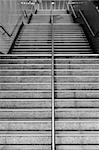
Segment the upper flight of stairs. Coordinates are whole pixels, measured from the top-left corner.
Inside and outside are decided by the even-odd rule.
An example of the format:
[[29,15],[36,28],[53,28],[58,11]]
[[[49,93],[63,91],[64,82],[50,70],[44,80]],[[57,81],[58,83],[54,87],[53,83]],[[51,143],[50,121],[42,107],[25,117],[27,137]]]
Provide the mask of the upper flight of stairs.
[[[52,130],[51,123],[52,104],[51,106],[52,96],[51,82],[52,60],[52,36],[51,25],[47,18],[45,20],[41,19],[39,24],[37,17],[40,15],[35,15],[34,18],[29,25],[24,25],[23,29],[18,37],[12,50],[11,54],[5,55],[0,55],[0,149],[5,150],[51,150],[51,132]],[[89,44],[81,27],[77,24],[73,23],[70,15],[64,15],[68,17],[64,19],[60,16],[54,16],[54,59],[54,73],[55,103],[55,138],[56,150],[99,150],[99,81],[99,59],[98,55],[94,55],[91,50]],[[59,22],[59,17],[61,18]]]
[[[49,24],[33,24],[35,25],[31,24],[29,25],[25,25],[18,38],[13,49],[12,54],[33,54],[34,52],[37,53],[51,53],[51,25]],[[59,23],[55,23],[54,28],[54,45],[55,53],[76,53],[80,53],[78,54],[85,53],[92,53],[88,42],[86,37],[83,31],[79,25],[77,24],[71,23],[63,24]]]
[[[12,54],[33,54],[34,52],[37,53],[51,53],[52,48],[51,43],[51,37],[52,39],[51,32],[50,15],[34,15],[33,20],[32,18],[31,24],[27,25],[25,25],[17,39],[17,40],[13,49]],[[85,53],[92,53],[88,42],[86,37],[82,29],[79,25],[74,23],[70,14],[65,14],[67,15],[53,15],[54,23],[54,45],[55,53],[80,53],[78,54]]]

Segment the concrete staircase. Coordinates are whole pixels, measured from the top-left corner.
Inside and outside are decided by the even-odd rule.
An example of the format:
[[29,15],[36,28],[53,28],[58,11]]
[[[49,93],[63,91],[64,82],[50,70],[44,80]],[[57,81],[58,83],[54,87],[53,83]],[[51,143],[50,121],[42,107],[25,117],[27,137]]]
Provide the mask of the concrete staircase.
[[[52,99],[51,80],[52,60],[52,36],[51,27],[50,23],[40,23],[40,24],[31,22],[33,23],[25,25],[20,34],[16,42],[11,54],[7,55],[0,55],[0,149],[5,150],[52,150],[52,143],[51,139],[52,135],[51,118],[52,108],[51,103]],[[92,52],[89,45],[87,40],[83,31],[79,25],[72,22],[69,14],[70,19],[68,23],[55,22],[54,25],[54,68],[55,108],[55,140],[56,150],[99,150],[99,82],[99,62],[98,55],[91,54]]]

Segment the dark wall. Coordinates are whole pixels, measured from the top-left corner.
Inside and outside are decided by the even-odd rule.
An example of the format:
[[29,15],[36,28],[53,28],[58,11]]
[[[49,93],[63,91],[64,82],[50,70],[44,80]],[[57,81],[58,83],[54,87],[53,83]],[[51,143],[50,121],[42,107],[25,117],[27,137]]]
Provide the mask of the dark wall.
[[[94,52],[97,53],[99,53],[99,13],[96,8],[96,6],[92,3],[94,2],[88,2],[84,3],[80,5],[75,5],[74,8],[76,12],[79,19],[78,20],[78,21],[82,26],[85,32],[92,47]],[[88,27],[84,21],[84,20],[80,14],[79,11],[80,9],[83,14],[89,25],[93,32],[95,36],[92,35]]]

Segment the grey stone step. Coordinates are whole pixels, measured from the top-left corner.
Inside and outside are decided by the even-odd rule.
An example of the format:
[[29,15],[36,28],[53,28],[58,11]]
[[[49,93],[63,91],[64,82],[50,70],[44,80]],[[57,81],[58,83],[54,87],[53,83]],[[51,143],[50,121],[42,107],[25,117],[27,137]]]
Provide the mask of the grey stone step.
[[21,55],[25,55],[23,54],[28,55],[29,54],[30,55],[35,54],[39,55],[37,54],[42,55],[42,54],[45,55],[43,54],[50,55],[51,55],[51,51],[49,50],[48,52],[47,50],[45,54],[45,51],[22,51],[24,52],[20,51],[15,51],[17,50],[14,51],[13,50],[11,54],[19,55],[17,54]]
[[[50,59],[51,59],[52,55],[51,57],[51,54],[45,54],[47,53],[41,54],[35,54],[37,53],[33,54],[14,54],[10,53],[12,54],[7,55],[9,54],[1,55],[0,54],[0,59],[20,59],[18,58],[23,59],[31,59],[36,60],[34,59],[40,58],[41,59],[42,58],[47,59],[45,58]],[[65,57],[68,55],[62,55],[61,53],[60,57],[62,56],[66,56]],[[88,55],[90,58],[89,54]],[[59,57],[58,54],[57,56]],[[55,56],[56,58],[56,55]],[[91,54],[91,56],[92,56],[92,55]],[[80,55],[80,57],[81,57],[81,56]]]
[[[1,58],[0,60],[0,64],[51,64],[51,58],[45,58],[47,57],[43,58],[35,58],[37,57],[33,58],[34,57],[30,58],[32,57],[28,58],[16,58],[18,59],[11,57],[13,58],[8,59],[10,58],[8,58],[4,59],[6,58]],[[66,63],[66,62],[64,59],[62,62]],[[60,59],[59,62],[61,63]],[[57,61],[58,61],[58,60],[57,59]],[[89,61],[90,61],[90,60],[89,59]],[[97,61],[98,63],[98,60]]]
[[[50,64],[51,62],[51,58],[46,58],[48,57],[42,58],[43,57],[39,58],[35,56],[34,57],[30,57],[29,59],[28,55],[26,59],[25,56],[21,57],[22,56],[18,57],[19,58],[13,56],[9,58],[10,57],[6,57],[6,58],[2,56],[1,56],[0,60],[0,64]],[[68,58],[61,57],[59,58],[55,57],[54,60],[56,65],[57,63],[60,64],[99,64],[99,59],[95,58],[90,58],[92,59],[88,58],[83,58],[79,59],[81,58],[74,59],[76,58],[71,59],[73,58],[66,59]]]
[[[76,45],[70,44],[72,45],[57,45],[59,46],[54,45],[54,50],[61,50],[61,49],[66,51],[68,49],[73,49],[71,50],[80,49],[90,49],[91,50],[89,45]],[[52,49],[52,45],[51,44],[47,45],[48,44],[43,45],[39,45],[36,43],[33,45],[23,45],[25,46],[22,45],[14,46],[14,49],[23,49],[21,50],[28,49],[36,49],[34,48],[39,49]]]
[[[39,34],[51,34],[52,35],[52,33],[51,33],[51,26],[49,27],[50,28],[45,30],[41,28],[41,29],[39,29],[38,28],[34,30],[35,29],[27,30],[26,29],[24,31],[20,31],[20,35],[33,35],[37,33],[38,36]],[[57,31],[54,29],[54,33],[56,36],[57,34],[63,34],[63,35],[66,35],[66,34],[84,34],[84,31],[81,30],[66,30],[65,28],[64,30],[57,30]],[[38,32],[38,30],[40,31]],[[32,30],[32,32],[31,31]],[[38,29],[38,30],[37,29]]]
[[59,84],[55,84],[55,89],[60,90],[65,90],[63,89],[68,90],[98,90],[99,88],[99,84],[87,84],[89,83],[84,84],[74,83],[76,84],[72,83],[63,84],[61,83],[57,83]]
[[0,76],[0,83],[7,83],[5,82],[10,83],[18,83],[16,82],[21,83],[41,83],[39,82],[44,83],[42,82],[47,83],[51,82],[51,77],[49,76],[37,76],[33,75],[35,76],[7,76],[3,77],[5,76]]
[[[0,145],[0,149],[4,149],[4,148],[8,150],[51,150],[51,145],[34,145],[30,144],[32,145]],[[61,147],[60,146],[60,148],[61,148]],[[96,149],[95,148],[95,150],[96,150]]]
[[[51,82],[51,77],[49,76],[37,76],[33,75],[35,76],[0,76],[0,83],[37,83],[35,82],[40,83],[40,82],[43,83],[47,83]],[[99,82],[99,76],[56,76],[55,78],[55,82],[65,83],[70,82],[76,83],[74,82],[83,83],[87,83],[85,82],[91,83],[95,83]]]
[[[44,98],[46,99],[27,99],[29,98],[25,99],[15,99],[11,98],[13,99],[0,99],[0,108],[51,108],[51,99],[47,98],[49,99]],[[99,101],[96,97],[96,99],[93,98],[92,100],[92,98],[88,99],[84,98],[86,99],[80,99],[82,98],[78,99],[77,98],[75,99],[65,99],[59,98],[61,99],[55,99],[55,108],[88,108],[86,107],[91,108],[99,108]]]
[[51,107],[50,109],[48,108],[45,109],[45,108],[40,109],[42,108],[36,109],[38,108],[32,109],[28,108],[30,109],[26,109],[22,108],[24,109],[0,109],[0,119],[13,119],[11,120],[16,119],[34,119],[32,120],[37,119],[37,120],[42,119],[51,119]]
[[[18,149],[23,150],[51,150],[51,145],[0,145],[0,147],[1,149],[5,147],[5,149],[10,150],[20,150]],[[69,146],[65,145],[56,145],[57,150],[82,150],[82,148],[88,150],[98,150],[99,148],[99,146],[97,145],[90,145],[92,146],[88,145],[67,145]]]
[[[0,109],[0,119],[51,119],[51,109],[44,109],[38,108],[40,109],[35,108],[37,109]],[[55,112],[55,116],[56,120],[59,119],[76,119],[74,120],[84,119],[88,120],[89,119],[99,119],[99,109],[93,108],[94,109],[90,108],[66,108],[68,109],[64,108],[60,108],[62,109],[56,109]]]
[[91,119],[98,119],[98,109],[92,109],[88,108],[90,109],[86,108],[87,109],[83,108],[82,109],[80,108],[76,109],[78,108],[74,109],[76,108],[72,109],[56,109],[55,113],[56,111],[55,115],[56,114],[55,118],[56,116],[56,119],[77,119],[75,120],[84,119],[88,119],[86,120]]
[[[42,35],[51,34],[52,36],[51,29],[48,30],[44,31],[38,31],[40,32],[35,31],[35,30],[31,32],[29,31],[24,30],[24,32],[22,31],[21,30],[20,35],[34,35],[35,33],[35,36],[37,32],[37,35],[44,34]],[[61,30],[59,31],[60,30],[54,32],[55,35],[61,34],[65,34],[63,35],[68,34],[84,34],[84,32],[80,30],[75,31],[75,30],[72,31],[68,30],[70,31],[66,30],[68,31],[63,30],[62,32]]]
[[[39,84],[41,83],[36,84],[38,83],[31,84],[33,83],[26,83],[28,84],[24,83],[26,84],[22,83],[23,84],[19,83],[12,83],[14,84],[8,83],[2,83],[4,84],[0,84],[0,90],[44,90],[44,89],[48,90],[50,89],[51,91],[51,83],[47,84],[49,83],[46,84],[46,83]],[[63,89],[68,90],[99,90],[99,83],[95,84],[96,83],[91,84],[90,82],[90,84],[86,83],[87,84],[83,83],[85,84],[74,83],[76,84],[72,83],[63,84],[61,83],[57,83],[59,84],[55,84],[55,90],[65,90]]]
[[[60,39],[63,38],[71,38],[69,37],[74,38],[82,38],[80,37],[85,38],[86,38],[86,36],[81,34],[70,34],[66,35],[68,34],[64,35],[66,34],[62,34],[60,35],[54,35],[54,37],[55,39],[60,38]],[[52,36],[48,34],[44,35],[40,34],[41,35],[19,35],[18,38],[21,38],[26,39],[24,38],[29,39],[31,39],[36,38],[34,39],[38,38],[41,38],[46,39],[44,38],[49,38]]]
[[74,145],[72,144],[78,145],[76,144],[81,145],[92,145],[97,144],[97,146],[99,142],[98,139],[99,139],[98,134],[92,133],[88,132],[90,133],[87,132],[85,133],[76,134],[78,133],[74,134],[70,133],[72,134],[67,133],[69,134],[63,134],[65,133],[61,134],[58,134],[56,137],[56,144],[65,145],[65,144],[68,145]]
[[[94,69],[65,69],[61,70],[59,69],[55,69],[54,73],[55,71],[55,75],[60,76],[68,76],[66,75],[71,76],[69,75],[73,76],[71,75],[76,76],[98,76],[99,74],[99,70],[94,70],[96,69],[92,70]],[[2,74],[4,74],[3,72]],[[9,74],[9,73],[8,72],[8,74]]]
[[61,83],[67,82],[71,82],[76,83],[74,82],[83,83],[87,83],[85,82],[92,83],[97,83],[99,80],[98,81],[98,76],[60,76],[59,78],[59,76],[55,78],[55,82],[63,82]]
[[[49,69],[31,69],[31,70],[29,69],[25,70],[27,69],[22,70],[24,69],[20,69],[16,70],[18,69],[12,69],[8,70],[2,69],[4,70],[0,71],[0,76],[11,76],[9,75],[14,76],[23,76],[21,75],[28,76],[35,76],[33,75],[37,76],[41,76],[39,75],[44,76],[49,76],[47,75],[51,76],[51,70]],[[58,69],[55,69],[54,72],[55,76],[71,76],[69,75],[73,76],[71,75],[76,76],[99,76],[99,70],[93,69],[95,70],[91,69],[85,69],[87,70],[83,69],[70,69],[72,70],[66,69],[60,69],[62,70]]]
[[[35,76],[33,75],[37,76],[41,76],[39,75],[44,76],[50,76],[51,78],[51,69],[44,69],[40,68],[42,69],[35,69],[27,70],[29,69],[25,70],[19,70],[21,69],[16,70],[18,69],[14,70],[15,69],[9,70],[4,70],[0,71],[0,76],[7,76],[5,75],[11,76],[9,75],[14,76],[23,76],[21,75],[30,76]],[[96,74],[98,73],[97,71]],[[60,76],[60,73],[59,74]]]
[[[50,47],[43,47],[33,46],[35,47],[30,48],[32,47],[28,48],[30,47],[26,48],[25,47],[23,48],[18,47],[20,48],[15,48],[14,47],[13,52],[15,51],[16,52],[23,52],[24,55],[25,52],[29,53],[27,52],[31,52],[31,55],[34,51],[34,54],[41,52],[45,53],[49,53],[47,52],[51,53],[52,52],[52,48]],[[74,50],[71,46],[70,50],[67,46],[67,48],[61,49],[56,49],[58,48],[54,49],[54,54],[57,53],[61,54],[64,53],[68,53],[68,55],[70,51],[70,53],[74,52],[77,53],[75,52],[82,53],[87,52],[92,53],[91,49],[88,47],[89,48],[84,47],[80,48],[81,47],[76,48],[76,46]]]
[[52,45],[39,45],[35,43],[34,45],[27,45],[23,46],[19,45],[18,46],[14,46],[14,49],[23,49],[21,50],[28,49],[26,50],[31,49],[32,49],[32,50],[36,48],[37,49],[52,49]]
[[[47,36],[51,36],[52,35],[51,31],[46,33],[41,33],[37,32],[37,34],[35,33],[30,34],[28,33],[29,34],[24,34],[24,33],[19,35],[19,37],[32,37],[43,36],[41,37]],[[54,33],[54,37],[63,36],[63,37],[66,36],[74,36],[72,37],[79,36],[77,37],[81,36],[84,36],[85,38],[85,34],[83,33],[63,33],[65,32],[61,33],[62,32],[58,33]]]
[[[75,44],[81,45],[79,44],[85,45],[89,45],[88,41],[80,40],[82,41],[71,41],[73,42],[69,41],[67,41],[63,42],[65,41],[57,42],[58,41],[54,42],[54,45],[59,45],[64,44],[64,45],[68,44],[66,45],[73,43],[71,44],[77,45]],[[30,45],[28,44],[33,45],[35,42],[35,41],[25,41],[19,42],[21,41],[16,41],[15,45],[20,45],[18,44],[23,45]],[[42,45],[43,44],[51,44],[52,41],[46,41],[48,42],[44,41],[36,41],[36,44],[37,43]]]
[[98,145],[58,145],[56,146],[57,150],[83,150],[81,149],[90,150],[98,150],[99,149]]
[[[39,145],[43,144],[46,145],[51,144],[51,135],[47,133],[48,134],[39,134],[29,133],[24,132],[19,134],[15,133],[0,134],[0,144],[5,144],[5,138],[6,140],[6,144],[9,145],[13,144],[13,145],[17,144],[16,145],[20,144],[18,145],[25,145],[23,144],[27,145],[29,144],[30,145],[36,145],[40,144]],[[95,133],[96,132],[90,133],[91,132],[85,133],[81,133],[77,132],[79,133],[69,134],[70,133],[66,134],[56,134],[56,146],[57,144],[59,145],[76,144],[74,145],[78,144],[81,145],[79,144],[86,145],[90,144],[92,145],[97,144],[98,146],[99,142],[99,134]]]
[[[86,38],[82,37],[68,37],[62,38],[64,37],[60,38],[61,37],[58,38],[54,38],[54,42],[69,42],[73,41],[71,42],[76,41],[74,42],[82,41],[80,42],[85,41],[86,43]],[[43,38],[38,37],[33,39],[34,38],[24,38],[24,39],[20,37],[21,38],[17,38],[17,41],[20,41],[21,39],[21,42],[35,42],[33,41],[42,42],[47,41],[47,42],[51,41],[51,38],[48,37],[46,38],[43,37]]]
[[5,138],[6,140],[6,145],[50,145],[51,143],[51,136],[48,132],[40,134],[41,133],[35,134],[37,133],[30,133],[26,132],[20,133],[19,134],[15,132],[16,133],[9,134],[11,133],[5,134],[7,133],[3,134],[0,134],[0,145],[3,144],[1,145],[5,145]]
[[51,64],[0,64],[0,69],[43,69],[41,70],[46,69],[50,69],[51,71]]
[[0,90],[45,90],[45,89],[47,90],[51,90],[51,83],[47,84],[49,83],[45,84],[47,83],[39,84],[40,83],[36,84],[38,83],[33,84],[29,83],[30,84],[23,84],[25,83],[20,84],[16,84],[15,82],[15,84],[11,84],[7,83],[8,84],[0,84]]
[[9,91],[5,91],[7,90],[4,91],[0,91],[0,98],[27,98],[25,99],[30,98],[51,98],[51,90],[45,90],[41,89],[43,90],[30,90],[32,91],[28,90],[20,91],[16,90],[15,92],[15,90],[11,91],[13,90]]
[[[43,57],[39,58],[35,56],[33,58],[32,56],[30,57],[27,56],[27,58],[25,58],[24,54],[22,58],[22,56],[15,56],[9,57],[11,56],[7,57],[9,56],[2,56],[0,59],[0,64],[51,64],[51,58]],[[55,64],[70,64],[70,65],[74,64],[78,64],[78,65],[82,64],[86,64],[91,65],[89,64],[94,64],[98,65],[99,63],[99,59],[95,58],[80,58],[82,59],[78,58],[67,58],[65,56],[63,57],[58,58],[56,56],[54,59]]]
[[[79,52],[81,51],[76,51],[72,52],[69,51],[65,52],[60,52],[62,53],[56,52],[55,54],[59,55],[57,54],[61,55],[60,54],[64,55],[67,54],[65,55],[70,54],[93,54],[93,53],[89,51],[85,51]],[[46,52],[42,51],[37,51],[39,52],[34,51],[30,52],[32,51],[24,52],[20,52],[22,51],[18,52],[20,51],[15,51],[10,54],[17,54],[15,55],[21,54],[19,55],[27,54],[25,55],[32,54],[37,54],[41,55],[45,53]],[[49,51],[47,52],[46,53],[47,54],[51,54],[51,52]]]
[[[19,120],[21,121],[16,120],[12,121],[12,120],[7,121],[3,120],[5,121],[0,121],[0,131],[9,131],[7,130],[12,131],[51,131],[51,120],[26,120],[28,121],[24,120]],[[71,120],[58,120],[60,121],[55,121],[55,126],[56,124],[55,129],[57,131],[73,131],[71,132],[75,131],[79,131],[77,130],[84,131],[89,131],[87,130],[95,131],[99,130],[99,121],[93,121],[79,120],[75,121]]]
[[[79,43],[81,42],[77,42],[71,43],[73,42],[69,42],[63,43],[65,42],[62,42],[58,43],[54,43],[54,46],[57,47],[61,46],[62,47],[69,46],[73,45],[71,46],[78,46],[76,47],[81,46],[89,46],[89,43],[87,42],[83,42]],[[14,47],[16,47],[17,45],[17,47],[21,46],[25,47],[23,46],[33,46],[38,45],[38,47],[41,46],[51,46],[49,45],[53,46],[52,45],[51,41],[50,43],[47,43],[45,40],[44,44],[42,41],[41,43],[37,41],[37,43],[34,42],[36,41],[33,42],[29,43],[31,42],[27,43],[26,42],[24,43],[23,43],[19,42],[21,43],[16,43]]]
[[[0,99],[0,108],[33,108],[31,109],[36,108],[51,108],[51,99],[47,98],[49,99],[44,98],[46,99],[27,99],[29,98],[25,99],[15,99],[11,98],[13,99]],[[75,99],[65,99],[59,98],[61,99],[55,99],[55,108],[88,108],[86,107],[91,108],[99,108],[99,100],[97,99],[92,98],[90,99],[80,99],[82,98],[78,99],[77,98]]]

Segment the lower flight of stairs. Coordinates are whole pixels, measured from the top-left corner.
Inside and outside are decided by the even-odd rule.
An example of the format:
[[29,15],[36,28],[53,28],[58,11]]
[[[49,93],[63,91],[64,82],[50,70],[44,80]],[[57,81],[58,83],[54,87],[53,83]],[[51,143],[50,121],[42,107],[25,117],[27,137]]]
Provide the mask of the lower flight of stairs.
[[[45,54],[41,55],[37,54],[31,55],[24,55],[0,55],[0,119],[0,149],[15,150],[33,150],[51,150],[51,54]],[[55,79],[55,134],[56,150],[81,150],[83,149],[88,150],[92,149],[97,150],[99,149],[99,108],[99,60],[97,55],[88,54],[86,55],[68,54],[64,55],[60,54],[55,54],[55,65],[54,69]]]

